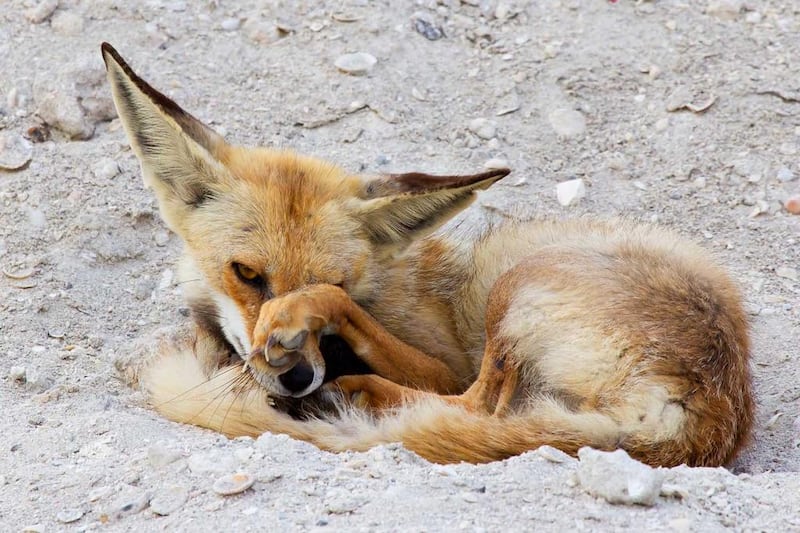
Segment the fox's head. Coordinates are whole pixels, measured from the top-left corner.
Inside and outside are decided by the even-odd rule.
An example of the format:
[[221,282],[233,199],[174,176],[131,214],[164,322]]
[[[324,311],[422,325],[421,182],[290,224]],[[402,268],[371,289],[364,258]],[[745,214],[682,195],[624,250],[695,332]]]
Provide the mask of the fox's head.
[[204,288],[189,295],[197,319],[218,330],[242,358],[251,350],[253,330],[263,302],[310,284],[326,283],[341,286],[357,302],[370,302],[388,261],[471,203],[475,190],[484,189],[510,172],[504,168],[468,176],[435,176],[419,173],[373,176],[357,176],[329,163],[285,151],[234,146],[137,76],[112,46],[104,42],[102,51],[117,111],[140,163],[146,184],[155,191],[164,221],[185,242],[188,270]]

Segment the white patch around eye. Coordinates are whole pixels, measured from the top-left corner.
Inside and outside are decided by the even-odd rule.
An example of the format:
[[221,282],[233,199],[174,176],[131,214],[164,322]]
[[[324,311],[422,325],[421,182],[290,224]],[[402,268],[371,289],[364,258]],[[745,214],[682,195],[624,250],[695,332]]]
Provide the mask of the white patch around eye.
[[245,324],[238,307],[232,299],[226,295],[214,291],[210,291],[214,302],[218,310],[220,326],[224,335],[230,344],[236,349],[238,354],[243,360],[247,360],[252,349],[248,333],[246,329]]

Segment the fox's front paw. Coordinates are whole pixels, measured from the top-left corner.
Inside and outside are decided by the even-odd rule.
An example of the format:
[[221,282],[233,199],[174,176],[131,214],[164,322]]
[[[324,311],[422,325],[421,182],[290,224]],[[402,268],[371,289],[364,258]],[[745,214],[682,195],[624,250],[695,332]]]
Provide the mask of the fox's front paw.
[[[289,396],[300,397],[307,395],[322,384],[325,374],[325,363],[319,348],[320,336],[338,332],[345,313],[344,306],[350,299],[341,288],[331,285],[313,285],[304,289],[267,301],[262,306],[254,332],[253,350],[246,362],[253,370],[254,376],[261,381],[260,376],[277,376],[277,393]],[[274,385],[274,379],[269,379],[270,385]]]

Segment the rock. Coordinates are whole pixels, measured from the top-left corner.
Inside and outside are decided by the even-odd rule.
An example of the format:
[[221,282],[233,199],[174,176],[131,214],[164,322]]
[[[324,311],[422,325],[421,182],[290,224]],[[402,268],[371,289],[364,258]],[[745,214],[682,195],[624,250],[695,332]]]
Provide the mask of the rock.
[[95,123],[111,119],[117,116],[106,83],[106,78],[103,69],[91,62],[80,62],[67,65],[58,73],[39,74],[33,83],[33,93],[37,106],[37,114],[47,124],[65,133],[72,139],[88,139],[93,135]]
[[722,20],[735,20],[739,15],[743,7],[743,0],[710,0],[707,5],[706,10],[706,14]]
[[169,241],[169,233],[165,230],[157,230],[154,234],[154,241],[157,246],[162,247],[167,245]]
[[120,171],[119,167],[116,161],[110,158],[102,158],[93,165],[92,171],[95,177],[104,180],[109,180],[115,177]]
[[67,11],[57,11],[51,19],[51,28],[57,33],[67,36],[76,36],[81,34],[84,30],[84,22],[82,17],[74,13]]
[[215,481],[212,488],[214,492],[220,495],[227,496],[237,494],[243,492],[251,487],[255,483],[255,478],[249,474],[245,473],[235,473],[237,474],[228,475],[221,477]]
[[156,514],[163,516],[169,515],[183,506],[189,498],[189,491],[184,487],[179,485],[175,485],[156,491],[150,502],[150,508]]
[[558,108],[549,113],[548,119],[551,126],[559,136],[568,137],[573,137],[581,135],[585,132],[586,126],[586,122],[583,114],[576,110],[568,108]]
[[497,123],[482,117],[471,120],[468,126],[469,130],[482,139],[487,140],[493,139],[496,135]]
[[23,383],[26,381],[26,374],[27,372],[25,366],[12,366],[9,370],[8,374],[8,378],[13,381]]
[[328,491],[325,497],[324,507],[326,512],[330,514],[348,514],[353,512],[362,506],[366,503],[366,499],[358,496],[352,492],[341,488],[333,488]]
[[794,195],[789,197],[785,200],[784,205],[785,209],[790,213],[795,215],[800,214],[800,195]]
[[604,452],[585,447],[579,450],[578,454],[580,461],[577,471],[577,476],[581,486],[590,494],[600,497],[613,504],[638,504],[648,506],[654,505],[660,493],[664,476],[663,472],[630,458],[624,450],[617,450],[613,452]]
[[58,521],[64,524],[75,522],[79,520],[83,517],[84,513],[83,509],[76,508],[63,510],[57,513],[56,517]]
[[31,524],[33,525],[28,525],[21,528],[21,533],[43,533],[47,530],[43,524]]
[[788,182],[792,181],[796,179],[796,175],[794,173],[790,168],[786,167],[781,167],[778,171],[776,175],[777,179],[782,182]]
[[578,178],[562,182],[557,184],[556,192],[558,202],[563,206],[569,206],[576,203],[585,196],[586,192],[585,185],[582,179]]
[[220,452],[211,451],[192,454],[187,460],[189,468],[193,474],[205,474],[207,473],[220,475],[235,470],[238,465],[238,461],[232,456]]
[[222,21],[220,27],[225,31],[235,31],[239,28],[241,23],[240,19],[236,18],[227,18]]
[[334,63],[337,69],[345,73],[353,75],[364,75],[371,71],[377,62],[377,59],[369,53],[361,52],[345,54],[338,57]]
[[550,462],[557,463],[574,462],[575,458],[560,450],[551,446],[545,445],[540,447],[535,451],[538,455]]
[[122,495],[115,500],[111,507],[111,511],[110,516],[118,518],[138,513],[145,509],[148,505],[150,500],[149,496],[146,492],[129,485]]
[[248,39],[257,44],[264,45],[271,43],[277,40],[280,36],[281,27],[269,21],[263,19],[259,16],[256,16],[247,18],[242,26],[242,30],[244,34]]
[[31,143],[19,134],[10,131],[0,132],[0,169],[9,170],[16,170],[25,166],[32,159],[33,148]]
[[39,24],[47,20],[54,12],[58,6],[58,0],[43,0],[35,6],[26,11],[26,17],[32,24]]
[[435,23],[431,16],[426,12],[417,12],[412,17],[412,23],[415,31],[430,41],[437,41],[445,36],[443,29]]
[[156,444],[149,447],[147,451],[148,462],[155,468],[161,468],[176,461],[182,457],[182,455],[179,451],[171,449],[163,445]]
[[508,168],[508,161],[504,159],[498,158],[493,158],[486,161],[483,166],[487,169],[499,169]]
[[797,282],[800,278],[798,275],[798,270],[793,267],[782,266],[776,268],[775,271],[776,275],[780,277]]

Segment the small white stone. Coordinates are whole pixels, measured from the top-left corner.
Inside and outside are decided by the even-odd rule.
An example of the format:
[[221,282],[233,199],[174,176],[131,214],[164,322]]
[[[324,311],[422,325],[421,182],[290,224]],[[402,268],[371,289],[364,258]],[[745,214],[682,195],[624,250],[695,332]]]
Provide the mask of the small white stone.
[[795,267],[782,266],[775,269],[776,274],[780,277],[794,281],[798,281],[800,279],[798,275],[798,271]]
[[26,12],[26,16],[29,21],[34,24],[40,24],[48,19],[58,7],[58,0],[43,0],[37,4],[37,5]]
[[243,492],[251,487],[255,483],[255,478],[249,474],[245,473],[235,473],[237,474],[228,475],[221,477],[214,483],[212,488],[214,492],[220,495],[227,496],[237,494]]
[[176,461],[181,458],[181,453],[178,451],[170,449],[164,445],[156,444],[148,448],[147,453],[148,461],[153,468],[161,468]]
[[22,168],[31,160],[33,151],[32,144],[19,134],[12,132],[0,132],[0,169],[10,170],[14,170]]
[[654,127],[656,131],[662,132],[668,129],[669,125],[669,118],[667,117],[663,117],[655,122]]
[[548,445],[545,445],[538,448],[536,451],[538,455],[550,462],[557,463],[571,462],[575,461],[575,458],[564,452],[558,449]]
[[76,36],[81,34],[84,30],[84,22],[82,17],[69,11],[59,11],[52,17],[51,24],[51,28],[57,33],[67,36]]
[[27,372],[25,366],[12,366],[9,370],[8,374],[8,378],[13,381],[20,382],[24,383],[26,380],[26,376]]
[[707,5],[706,10],[706,14],[722,20],[733,20],[737,18],[742,10],[743,4],[743,0],[710,0]]
[[165,230],[157,230],[154,235],[154,241],[157,246],[162,247],[167,245],[169,241],[169,233]]
[[777,175],[777,179],[782,182],[787,182],[792,181],[797,177],[794,173],[789,167],[783,167],[778,170]]
[[562,182],[557,184],[556,191],[558,203],[564,206],[569,206],[576,203],[585,196],[586,192],[585,184],[582,179],[578,178]]
[[468,126],[469,130],[482,139],[489,140],[496,136],[496,132],[497,124],[493,121],[483,118],[478,118],[471,120]]
[[110,180],[119,174],[120,169],[116,161],[110,158],[102,158],[93,165],[93,174],[98,178],[104,180]]
[[221,22],[221,28],[225,31],[235,31],[239,28],[241,23],[240,19],[236,18],[227,18]]
[[154,495],[150,502],[150,507],[153,512],[159,515],[164,516],[171,514],[183,506],[188,499],[189,495],[188,491],[184,486],[175,485],[157,491]]
[[504,159],[498,158],[493,158],[486,161],[483,166],[487,169],[501,169],[508,168],[508,161]]
[[624,450],[617,450],[613,452],[604,452],[585,447],[579,450],[578,454],[580,461],[577,471],[578,480],[583,488],[591,494],[603,498],[610,503],[633,504],[652,506],[659,496],[664,476],[663,472],[630,458]]
[[561,108],[553,110],[548,116],[548,119],[551,126],[559,136],[568,137],[573,137],[578,136],[584,133],[586,128],[586,122],[583,114],[576,110],[568,108]]
[[334,63],[337,69],[345,73],[353,75],[363,75],[371,71],[377,62],[377,59],[371,54],[364,52],[356,52],[358,53],[345,54],[338,57]]
[[59,512],[56,517],[58,521],[65,524],[74,522],[78,520],[83,517],[84,513],[82,509],[75,508],[64,510]]

